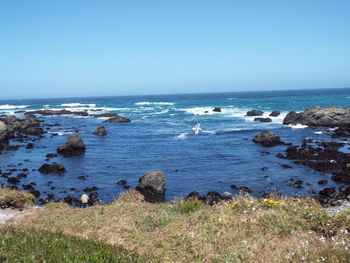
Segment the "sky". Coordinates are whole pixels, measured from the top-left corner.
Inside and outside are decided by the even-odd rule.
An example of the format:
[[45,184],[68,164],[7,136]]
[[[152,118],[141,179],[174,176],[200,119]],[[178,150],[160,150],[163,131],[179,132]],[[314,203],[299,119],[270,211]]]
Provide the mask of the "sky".
[[258,90],[268,90],[330,88],[350,87],[350,1],[294,0],[217,0],[172,0],[122,0],[61,0],[57,1],[35,0],[0,0],[0,87],[2,99],[13,98],[105,96],[156,94],[219,92]]

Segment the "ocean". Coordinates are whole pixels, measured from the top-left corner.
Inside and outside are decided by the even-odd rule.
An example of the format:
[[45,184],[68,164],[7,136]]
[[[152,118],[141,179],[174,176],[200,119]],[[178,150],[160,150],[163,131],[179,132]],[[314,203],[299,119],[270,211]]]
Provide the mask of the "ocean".
[[[182,198],[194,190],[204,195],[210,191],[216,191],[222,194],[226,192],[237,194],[229,185],[246,186],[253,190],[252,195],[259,196],[266,192],[277,192],[290,196],[308,196],[324,187],[316,183],[322,179],[328,180],[327,188],[341,186],[330,178],[330,174],[316,172],[305,166],[295,164],[291,161],[274,157],[278,153],[283,153],[287,146],[283,145],[270,148],[265,148],[252,142],[254,136],[264,130],[271,130],[284,141],[298,146],[306,138],[328,141],[341,141],[329,137],[330,130],[326,128],[311,128],[304,126],[286,126],[282,124],[283,119],[289,111],[299,111],[316,106],[327,107],[350,107],[350,89],[324,89],[322,90],[302,90],[170,95],[40,99],[6,100],[0,101],[0,114],[15,114],[20,117],[22,113],[14,113],[19,110],[54,109],[65,109],[73,111],[86,110],[96,114],[95,109],[101,109],[105,112],[114,112],[131,119],[131,123],[103,123],[104,118],[83,117],[71,115],[49,116],[37,116],[47,124],[61,124],[50,128],[43,139],[35,141],[33,149],[20,148],[16,151],[10,151],[0,154],[0,170],[5,172],[13,168],[27,168],[31,171],[17,186],[22,190],[22,184],[35,183],[44,200],[48,194],[54,194],[56,199],[71,196],[79,198],[86,187],[97,186],[99,198],[107,202],[115,199],[126,189],[116,184],[120,180],[126,180],[128,185],[133,188],[137,186],[140,176],[149,171],[160,170],[164,172],[167,178],[166,189],[166,201]],[[59,156],[50,160],[64,165],[68,171],[61,175],[43,175],[36,170],[45,162],[45,154],[56,153],[56,148],[64,143],[69,135],[76,133],[77,128],[86,145],[86,152],[83,156],[66,158]],[[274,110],[280,111],[282,115],[272,118],[271,123],[253,122],[254,117],[245,117],[246,112],[253,109],[263,110],[265,118]],[[91,133],[102,123],[108,131],[108,136],[98,136]],[[192,129],[197,122],[201,122],[201,132],[196,137]],[[290,185],[297,180],[304,180],[303,188],[295,188]],[[213,107],[220,107],[223,112],[212,112]],[[8,184],[6,178],[0,177],[0,183]],[[289,169],[283,168],[283,163],[293,167]],[[78,176],[85,176],[87,180],[79,180]],[[269,167],[264,172],[261,167]]]

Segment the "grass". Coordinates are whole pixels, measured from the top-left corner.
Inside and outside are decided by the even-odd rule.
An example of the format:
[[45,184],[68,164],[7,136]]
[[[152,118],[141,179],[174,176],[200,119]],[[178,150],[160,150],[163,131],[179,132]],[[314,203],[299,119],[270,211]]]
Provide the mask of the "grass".
[[21,227],[58,232],[91,240],[99,240],[108,244],[121,245],[129,251],[136,251],[141,255],[147,255],[151,254],[162,262],[249,262],[330,262],[350,262],[350,212],[345,212],[335,215],[329,215],[314,199],[304,198],[297,198],[275,197],[271,201],[261,200],[250,197],[237,197],[233,201],[212,206],[205,205],[195,200],[190,200],[177,203],[150,204],[142,201],[142,197],[136,192],[130,192],[111,204],[83,209],[74,209],[64,204],[51,204],[42,209],[35,209],[31,215],[12,224]]
[[18,263],[37,262],[56,262],[79,263],[83,262],[96,263],[105,262],[103,263],[145,262],[150,260],[150,258],[140,257],[134,252],[130,252],[122,248],[96,241],[82,239],[82,238],[67,236],[61,233],[53,233],[46,231],[30,229],[25,230],[16,228],[0,228],[0,262],[9,263],[14,262]]
[[35,197],[31,194],[26,193],[15,190],[8,188],[0,188],[0,208],[8,208],[8,207],[17,209],[22,210],[29,207],[33,206],[35,201]]

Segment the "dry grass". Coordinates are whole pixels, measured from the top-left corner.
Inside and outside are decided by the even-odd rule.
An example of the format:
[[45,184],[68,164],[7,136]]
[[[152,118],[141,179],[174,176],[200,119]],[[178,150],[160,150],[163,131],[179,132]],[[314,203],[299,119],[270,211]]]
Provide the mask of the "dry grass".
[[350,213],[346,212],[336,215],[328,215],[313,199],[299,199],[280,197],[273,198],[280,202],[274,207],[268,207],[267,203],[250,197],[238,197],[233,202],[219,204],[214,206],[200,205],[192,200],[176,204],[167,203],[163,204],[151,204],[143,202],[141,196],[135,192],[131,192],[111,204],[102,206],[83,209],[73,209],[63,204],[51,204],[42,209],[36,209],[32,215],[17,223],[24,227],[33,227],[53,231],[62,231],[67,234],[106,242],[110,244],[119,244],[128,249],[134,249],[141,254],[152,254],[162,262],[293,262],[350,262],[349,246],[350,242]]
[[31,207],[34,205],[35,197],[31,194],[26,193],[15,190],[8,188],[0,188],[0,208],[13,208],[22,210],[23,209]]

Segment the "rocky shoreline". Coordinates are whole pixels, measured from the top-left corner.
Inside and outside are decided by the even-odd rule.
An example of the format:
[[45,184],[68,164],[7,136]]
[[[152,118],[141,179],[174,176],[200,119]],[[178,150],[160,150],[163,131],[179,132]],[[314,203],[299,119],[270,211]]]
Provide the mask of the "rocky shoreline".
[[[274,147],[280,145],[286,146],[285,151],[277,154],[275,158],[287,159],[298,165],[303,165],[318,172],[332,174],[332,180],[346,185],[350,183],[350,153],[343,153],[339,148],[347,146],[346,142],[320,141],[306,139],[299,145],[292,145],[288,142],[284,142],[276,135],[270,131],[264,131],[252,138],[253,142],[262,147]],[[0,116],[0,153],[6,151],[12,151],[22,147],[29,149],[33,148],[36,141],[44,137],[51,126],[36,118],[37,115],[45,116],[68,115],[87,116],[97,118],[109,118],[104,122],[115,123],[131,122],[131,120],[114,113],[91,114],[86,111],[48,110],[37,110],[39,111],[17,112],[25,114],[26,118],[20,118],[13,116]],[[330,127],[334,128],[331,138],[341,138],[345,140],[350,137],[350,109],[316,107],[299,113],[291,112],[284,118],[283,125],[295,125],[300,124],[315,127]],[[75,206],[80,206],[82,201],[69,195],[61,199],[56,199],[53,193],[48,195],[46,199],[40,198],[41,194],[36,188],[36,182],[20,185],[22,178],[26,178],[30,172],[28,168],[19,169],[14,168],[4,172],[0,171],[0,176],[6,179],[7,183],[1,186],[16,189],[22,189],[34,195],[40,205],[54,201],[62,201]],[[162,171],[153,171],[143,175],[136,189],[144,196],[146,201],[153,203],[164,202],[166,177]],[[315,198],[324,206],[331,206],[338,205],[345,200],[350,200],[350,186],[343,186],[338,189],[331,187],[326,187],[320,191],[314,193]],[[84,154],[88,149],[83,140],[77,133],[69,137],[66,143],[57,147],[57,153],[49,153],[45,156],[47,161],[59,155],[67,158]],[[232,198],[231,193],[226,195],[211,191],[204,196],[196,192],[189,193],[186,198],[195,198],[210,204],[218,203],[223,200],[228,200]],[[54,162],[52,163],[45,163],[37,170],[43,174],[63,174],[67,171],[63,165]],[[84,189],[89,196],[89,205],[95,205],[102,202],[98,197],[98,187],[92,186]],[[230,185],[235,194],[248,194],[254,192],[246,186]],[[99,125],[96,130],[90,132],[99,136],[105,136],[108,132],[103,125]],[[250,110],[245,116],[262,116],[264,112],[257,110]],[[290,184],[293,188],[303,188],[303,181],[298,180]],[[126,189],[132,189],[124,179],[116,183]],[[254,121],[269,122],[268,118],[254,118]],[[281,114],[277,111],[273,111],[270,116],[275,117]],[[326,185],[328,180],[319,180],[319,185]],[[221,109],[216,107],[212,110],[220,114]],[[290,165],[284,165],[283,168],[290,169]],[[85,180],[84,176],[80,176],[79,180]],[[17,176],[12,176],[14,172],[18,172]],[[264,193],[262,197],[270,195],[268,193]],[[261,169],[267,170],[268,166]],[[55,188],[51,187],[54,193]],[[61,124],[53,124],[58,126]]]

